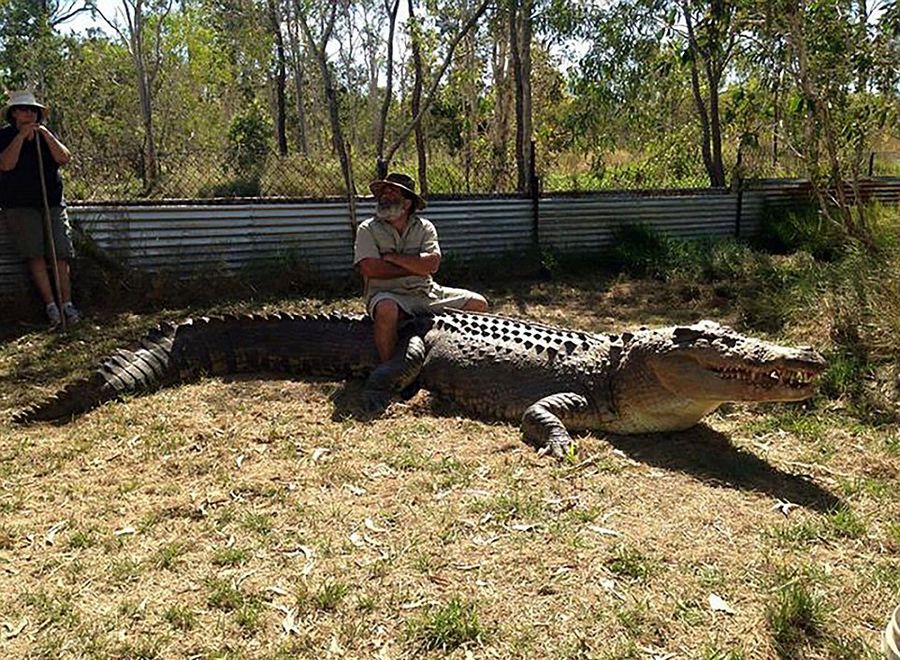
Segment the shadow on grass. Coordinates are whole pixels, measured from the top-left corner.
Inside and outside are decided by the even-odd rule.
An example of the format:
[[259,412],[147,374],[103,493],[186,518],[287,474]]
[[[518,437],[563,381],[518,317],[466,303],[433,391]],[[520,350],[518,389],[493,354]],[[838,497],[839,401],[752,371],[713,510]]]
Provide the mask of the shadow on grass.
[[681,471],[714,486],[754,491],[825,513],[837,509],[843,504],[840,498],[805,477],[787,472],[773,466],[749,451],[734,446],[727,436],[702,424],[680,433],[632,436],[608,436],[605,440],[634,460],[664,469]]

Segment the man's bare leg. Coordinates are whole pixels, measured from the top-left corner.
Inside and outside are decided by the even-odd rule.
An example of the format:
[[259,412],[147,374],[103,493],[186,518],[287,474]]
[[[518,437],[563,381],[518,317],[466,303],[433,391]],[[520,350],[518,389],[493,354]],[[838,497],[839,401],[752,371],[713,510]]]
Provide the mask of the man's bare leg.
[[374,339],[381,363],[386,362],[393,356],[398,340],[398,326],[400,315],[400,309],[395,301],[387,299],[377,303],[373,311],[374,333]]

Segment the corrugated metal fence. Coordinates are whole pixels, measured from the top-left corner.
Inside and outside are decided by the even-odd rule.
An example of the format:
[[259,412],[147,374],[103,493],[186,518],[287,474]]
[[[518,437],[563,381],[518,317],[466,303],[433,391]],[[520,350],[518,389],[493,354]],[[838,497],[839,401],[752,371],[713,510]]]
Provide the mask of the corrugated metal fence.
[[[541,246],[568,253],[600,250],[609,245],[614,230],[622,224],[645,224],[673,237],[692,238],[756,234],[767,205],[783,206],[809,200],[809,187],[798,181],[769,181],[750,184],[740,197],[730,190],[703,190],[620,192],[545,196],[538,201],[537,217],[532,199],[517,197],[471,197],[463,199],[434,199],[425,213],[438,227],[444,252],[462,260],[475,256],[497,256],[526,250],[536,239]],[[264,203],[98,206],[71,206],[69,212],[73,225],[90,236],[95,244],[128,267],[152,272],[167,271],[188,277],[204,268],[231,271],[292,253],[323,274],[346,272],[350,266],[353,244],[346,201],[297,201]],[[10,296],[22,290],[26,283],[24,270],[0,222],[0,296]],[[866,195],[888,202],[900,202],[900,178],[881,178],[867,185]],[[359,218],[373,214],[372,200],[359,200]]]

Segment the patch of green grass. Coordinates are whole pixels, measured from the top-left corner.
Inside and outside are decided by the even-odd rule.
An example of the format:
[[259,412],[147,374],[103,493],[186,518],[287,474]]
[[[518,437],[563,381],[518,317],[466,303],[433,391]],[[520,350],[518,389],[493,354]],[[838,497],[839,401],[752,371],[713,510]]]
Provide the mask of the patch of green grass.
[[805,580],[798,580],[787,584],[776,591],[774,599],[766,608],[766,620],[773,636],[775,647],[780,657],[786,659],[798,658],[801,650],[806,644],[816,644],[824,638],[826,620],[828,609],[822,596],[811,589]]
[[261,514],[250,512],[245,515],[241,522],[241,526],[245,529],[261,536],[266,536],[271,533],[273,526],[273,521],[271,515]]
[[128,557],[112,562],[107,572],[108,577],[113,581],[122,584],[132,582],[137,580],[143,570],[141,562]]
[[701,651],[699,658],[699,660],[745,660],[746,656],[742,650],[738,649],[720,650],[706,646]]
[[615,549],[613,557],[606,561],[606,566],[613,572],[620,576],[640,581],[644,580],[651,574],[653,567],[652,561],[645,556],[642,552],[634,548],[627,546],[619,546]]
[[36,592],[25,594],[23,601],[25,605],[34,608],[37,612],[37,619],[44,620],[50,625],[70,628],[76,625],[79,619],[71,594],[64,591],[53,593],[47,592],[42,589]]
[[423,651],[440,650],[446,652],[452,651],[468,643],[476,643],[484,637],[484,631],[479,621],[475,605],[455,598],[444,605],[432,608],[420,617],[406,622],[406,640],[416,648]]
[[842,507],[826,515],[805,519],[798,523],[790,524],[785,524],[771,528],[771,536],[782,541],[790,543],[812,543],[823,542],[837,538],[861,538],[867,533],[868,524],[848,507]]
[[232,584],[228,581],[216,578],[212,578],[207,581],[207,587],[208,591],[207,602],[209,606],[226,611],[234,611],[241,607],[244,602],[244,595]]
[[495,496],[478,499],[471,504],[472,512],[479,514],[491,514],[496,521],[503,522],[518,520],[533,522],[539,520],[544,516],[546,511],[544,501],[530,493],[515,491],[509,491]]
[[348,587],[343,583],[329,581],[320,586],[313,596],[313,603],[318,610],[331,612],[336,611],[348,592]]
[[814,411],[808,411],[798,406],[781,405],[776,408],[772,408],[766,416],[751,422],[748,426],[751,431],[756,434],[765,434],[777,431],[784,431],[795,435],[803,441],[815,442],[826,437],[828,432],[834,426],[834,421]]
[[239,548],[232,547],[218,550],[214,553],[212,560],[212,564],[218,566],[237,566],[246,562],[249,557],[249,552]]
[[251,634],[259,630],[261,626],[261,610],[262,604],[255,599],[246,599],[243,603],[234,613],[234,618],[235,622],[245,634]]
[[157,568],[170,570],[176,567],[182,554],[185,552],[185,546],[178,542],[172,542],[162,547],[155,553],[154,564]]
[[185,631],[193,629],[197,623],[197,615],[192,609],[184,605],[176,604],[167,608],[164,614],[164,618],[174,629]]
[[91,529],[78,529],[69,534],[67,541],[69,550],[84,549],[92,547],[97,544],[97,539],[95,531]]

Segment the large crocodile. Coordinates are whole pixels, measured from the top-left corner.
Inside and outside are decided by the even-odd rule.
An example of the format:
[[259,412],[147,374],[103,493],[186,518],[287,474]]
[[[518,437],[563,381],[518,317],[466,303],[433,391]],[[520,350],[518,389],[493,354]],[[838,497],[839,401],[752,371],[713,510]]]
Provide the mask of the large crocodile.
[[708,320],[694,324],[613,334],[599,334],[563,329],[494,315],[452,312],[411,320],[403,328],[399,353],[391,362],[378,366],[369,319],[339,314],[308,316],[284,314],[204,318],[162,325],[150,332],[135,350],[120,350],[104,360],[89,377],[71,384],[46,401],[19,412],[13,419],[21,423],[66,419],[122,395],[195,379],[201,376],[260,371],[272,371],[340,378],[369,375],[365,390],[371,405],[380,406],[412,383],[451,399],[464,409],[485,418],[521,422],[526,441],[562,456],[571,442],[569,430],[597,430],[619,434],[660,432],[687,429],[727,401],[796,401],[809,397],[825,360],[810,347],[790,348],[755,339]]

